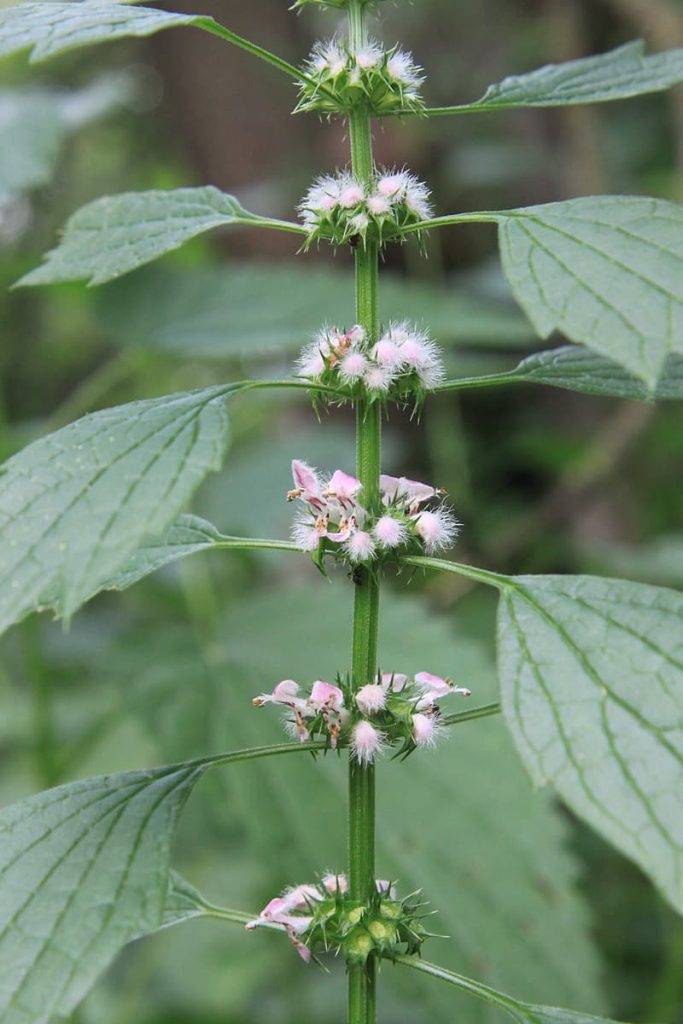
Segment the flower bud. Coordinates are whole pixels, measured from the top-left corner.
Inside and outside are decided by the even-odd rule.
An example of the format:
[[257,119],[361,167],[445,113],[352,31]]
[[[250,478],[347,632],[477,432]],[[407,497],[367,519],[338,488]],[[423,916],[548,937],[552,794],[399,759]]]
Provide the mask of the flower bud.
[[351,752],[358,762],[366,765],[372,763],[383,747],[383,735],[370,723],[361,719],[354,727],[351,742]]
[[371,715],[375,714],[384,708],[386,704],[386,690],[379,684],[367,684],[359,689],[355,697],[356,703],[362,714]]

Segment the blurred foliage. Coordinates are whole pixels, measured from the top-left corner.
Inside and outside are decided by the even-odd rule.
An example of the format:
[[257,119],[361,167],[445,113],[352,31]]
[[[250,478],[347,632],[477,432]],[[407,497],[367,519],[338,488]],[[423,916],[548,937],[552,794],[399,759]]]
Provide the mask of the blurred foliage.
[[[349,258],[307,255],[305,291],[292,267],[294,243],[241,234],[197,240],[163,262],[98,291],[77,286],[10,292],[12,282],[36,265],[70,212],[104,192],[210,183],[227,188],[258,212],[287,217],[312,175],[346,161],[346,141],[339,127],[285,116],[294,98],[272,75],[212,40],[170,33],[149,41],[79,52],[30,70],[22,60],[4,65],[0,85],[0,436],[3,455],[90,409],[229,379],[285,372],[293,352],[324,319],[351,321]],[[126,593],[99,597],[65,632],[44,620],[28,619],[8,635],[0,652],[0,793],[5,801],[65,779],[268,741],[280,735],[275,715],[250,709],[249,697],[284,676],[321,677],[346,669],[350,592],[341,578],[328,585],[287,555],[221,553],[161,572]],[[462,725],[437,754],[382,775],[380,868],[407,888],[422,884],[451,940],[434,943],[428,956],[496,983],[522,998],[572,1004],[624,1019],[683,1023],[683,927],[634,868],[528,785],[498,721]],[[598,572],[676,586],[683,578],[680,405],[648,406],[519,386],[435,399],[423,412],[421,427],[393,414],[387,426],[384,465],[447,487],[465,524],[459,557],[504,570]],[[597,109],[514,113],[427,123],[387,124],[376,136],[381,161],[407,165],[432,182],[440,210],[505,207],[596,191],[676,195],[683,153],[680,98],[674,94]],[[304,971],[278,935],[245,936],[221,923],[195,922],[133,946],[78,1013],[80,1024],[212,1024],[260,1020],[283,1024],[338,1020],[343,975]],[[255,910],[285,883],[344,863],[342,766],[329,759],[222,769],[203,783],[187,810],[176,857],[184,873],[217,901]],[[657,0],[641,22],[638,4],[613,0],[491,0],[454,6],[450,0],[386,5],[383,37],[403,40],[429,70],[430,103],[466,102],[507,73],[602,50],[645,32],[654,47],[676,43],[660,34],[676,0]],[[510,300],[496,266],[492,231],[465,227],[436,237],[424,263],[410,246],[388,254],[383,316],[414,315],[433,328],[457,374],[505,370],[538,344]],[[323,414],[321,427],[300,397],[254,395],[234,406],[234,439],[226,470],[208,481],[192,507],[227,532],[285,536],[290,515],[283,496],[293,455],[329,467],[353,465],[352,423],[346,412]],[[450,672],[472,685],[477,701],[493,696],[491,600],[461,580],[413,578],[407,595],[386,598],[382,634],[384,666]],[[318,29],[329,34],[335,16],[290,16],[280,0],[200,4],[194,6],[295,60],[307,53]],[[383,1021],[489,1023],[479,1007],[383,968]]]

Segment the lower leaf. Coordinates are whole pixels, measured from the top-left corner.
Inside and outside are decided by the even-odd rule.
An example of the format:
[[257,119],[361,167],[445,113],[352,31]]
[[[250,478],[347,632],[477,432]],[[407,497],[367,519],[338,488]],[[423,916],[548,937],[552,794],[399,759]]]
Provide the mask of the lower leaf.
[[281,744],[148,770],[101,776],[60,786],[9,806],[0,813],[0,1018],[4,1024],[46,1024],[54,1017],[69,1015],[124,945],[141,936],[200,914],[193,888],[170,873],[170,851],[177,818],[191,790],[207,768],[212,765],[317,748],[309,744]]

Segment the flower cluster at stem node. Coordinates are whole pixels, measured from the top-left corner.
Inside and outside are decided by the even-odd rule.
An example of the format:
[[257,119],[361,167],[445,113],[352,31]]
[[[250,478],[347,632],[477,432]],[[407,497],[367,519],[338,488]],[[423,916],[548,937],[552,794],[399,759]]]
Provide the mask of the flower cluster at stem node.
[[419,91],[425,77],[410,55],[397,46],[387,50],[371,39],[358,49],[351,49],[345,41],[334,39],[316,44],[303,69],[306,76],[300,83],[300,97],[295,111],[317,111],[323,114],[346,114],[360,105],[375,116],[404,113],[409,114],[421,113],[424,108]]
[[471,690],[454,684],[452,680],[426,672],[420,672],[412,676],[396,673],[380,673],[375,680],[355,690],[349,681],[338,679],[336,685],[317,679],[307,693],[296,681],[289,679],[279,682],[271,693],[263,693],[252,699],[256,707],[272,704],[285,709],[284,724],[288,733],[300,741],[318,740],[324,742],[331,748],[348,747],[358,763],[368,765],[387,749],[394,749],[396,756],[406,757],[416,749],[434,746],[443,730],[442,717],[438,702],[449,695],[470,696]]
[[[325,326],[319,330],[313,340],[302,349],[298,362],[298,376],[344,392],[344,396],[353,399],[361,398],[383,402],[395,401],[404,406],[413,400],[416,408],[420,406],[427,392],[438,386],[445,376],[442,360],[437,346],[424,331],[407,321],[391,322],[375,343],[370,342],[363,326],[355,325],[346,330],[333,326]],[[326,393],[321,391],[321,397],[326,398]],[[338,401],[336,396],[329,400]]]
[[324,571],[326,557],[332,557],[335,561],[355,567],[361,565],[376,566],[405,554],[434,553],[449,547],[457,537],[459,525],[451,509],[442,502],[443,492],[427,484],[387,475],[380,476],[381,503],[374,510],[361,505],[362,484],[358,479],[338,469],[327,479],[323,479],[316,470],[300,460],[293,460],[292,467],[294,487],[287,494],[287,500],[300,502],[303,507],[295,516],[292,532],[293,541],[303,550],[310,552],[319,568]]
[[381,245],[390,240],[402,240],[405,230],[410,228],[420,243],[422,234],[416,226],[432,217],[429,188],[407,170],[389,170],[376,173],[371,185],[360,181],[347,171],[321,176],[315,181],[298,206],[302,222],[308,233],[305,249],[324,238],[335,245],[349,244],[366,246],[370,241]]
[[420,900],[419,891],[402,899],[398,899],[395,886],[388,880],[376,880],[374,892],[366,902],[350,898],[347,876],[328,873],[316,884],[304,884],[288,889],[265,906],[257,918],[247,924],[247,930],[263,927],[279,927],[286,931],[294,947],[305,962],[309,963],[317,954],[330,952],[345,959],[347,963],[362,964],[372,955],[391,959],[398,954],[418,954],[424,939],[433,934],[426,930],[422,920],[430,914],[424,911],[426,904]]

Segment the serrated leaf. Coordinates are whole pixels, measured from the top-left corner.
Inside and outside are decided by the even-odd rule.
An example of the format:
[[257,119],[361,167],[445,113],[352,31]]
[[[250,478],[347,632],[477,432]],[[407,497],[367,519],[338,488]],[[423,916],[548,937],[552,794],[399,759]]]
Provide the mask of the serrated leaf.
[[183,515],[160,537],[147,542],[137,550],[119,572],[103,584],[103,589],[124,590],[151,573],[188,555],[212,548],[225,537],[207,520],[193,515]]
[[513,577],[502,589],[498,631],[499,665],[504,713],[523,761],[537,782],[552,784],[570,807],[648,873],[672,905],[683,912],[683,596],[675,591],[635,583],[584,576]]
[[160,536],[146,541],[132,556],[117,574],[100,585],[97,589],[124,590],[148,575],[167,565],[193,554],[213,548],[247,550],[265,549],[301,551],[290,541],[265,540],[228,536],[221,533],[208,521],[193,515],[183,515]]
[[40,61],[77,47],[127,37],[144,37],[169,27],[191,25],[197,21],[197,16],[135,6],[131,4],[85,0],[79,3],[38,0],[38,2],[21,3],[0,9],[0,57],[30,49],[32,62]]
[[66,618],[122,568],[147,536],[161,536],[206,474],[221,467],[228,439],[226,399],[242,385],[226,385],[136,402],[95,413],[35,442],[9,460],[0,470],[0,629],[4,629],[30,611],[47,605]]
[[603,54],[558,64],[550,64],[526,74],[510,76],[489,88],[481,99],[461,109],[486,110],[516,107],[550,107],[611,101],[665,90],[683,80],[683,49],[674,49],[650,55],[645,55],[645,43],[641,40],[636,40]]
[[575,346],[564,346],[559,348],[533,354],[521,362],[509,376],[520,380],[558,387],[595,396],[609,396],[637,400],[650,400],[683,399],[683,355],[670,355],[653,394],[642,382],[613,361],[602,358],[594,352]]
[[[276,265],[250,261],[246,264],[229,263],[215,268],[187,268],[181,272],[169,267],[154,267],[104,288],[98,297],[99,317],[103,330],[120,344],[162,348],[183,355],[218,358],[255,357],[298,350],[321,326],[321,309],[329,322],[348,326],[353,315],[353,280],[348,274],[318,266]],[[385,318],[424,320],[440,342],[498,347],[531,345],[534,335],[529,323],[512,304],[473,298],[456,285],[441,288],[385,274],[380,295],[381,315]],[[150,293],[156,297],[153,304],[148,301]]]
[[104,197],[87,204],[70,217],[66,224],[63,238],[58,247],[46,254],[45,263],[22,278],[18,285],[33,285],[85,279],[92,285],[103,284],[181,246],[193,237],[220,226],[241,225],[267,226],[274,222],[247,212],[234,197],[212,186],[163,191],[157,190]]
[[162,926],[168,889],[171,840],[180,809],[204,769],[193,764],[94,778],[62,786],[5,808],[0,814],[0,1015],[4,1024],[45,1024],[55,1016],[68,1016],[125,943]]
[[504,270],[517,298],[542,338],[558,329],[573,341],[582,343],[625,367],[654,390],[670,352],[683,350],[683,204],[640,197],[607,196],[583,198],[493,214],[500,223],[500,244]]

